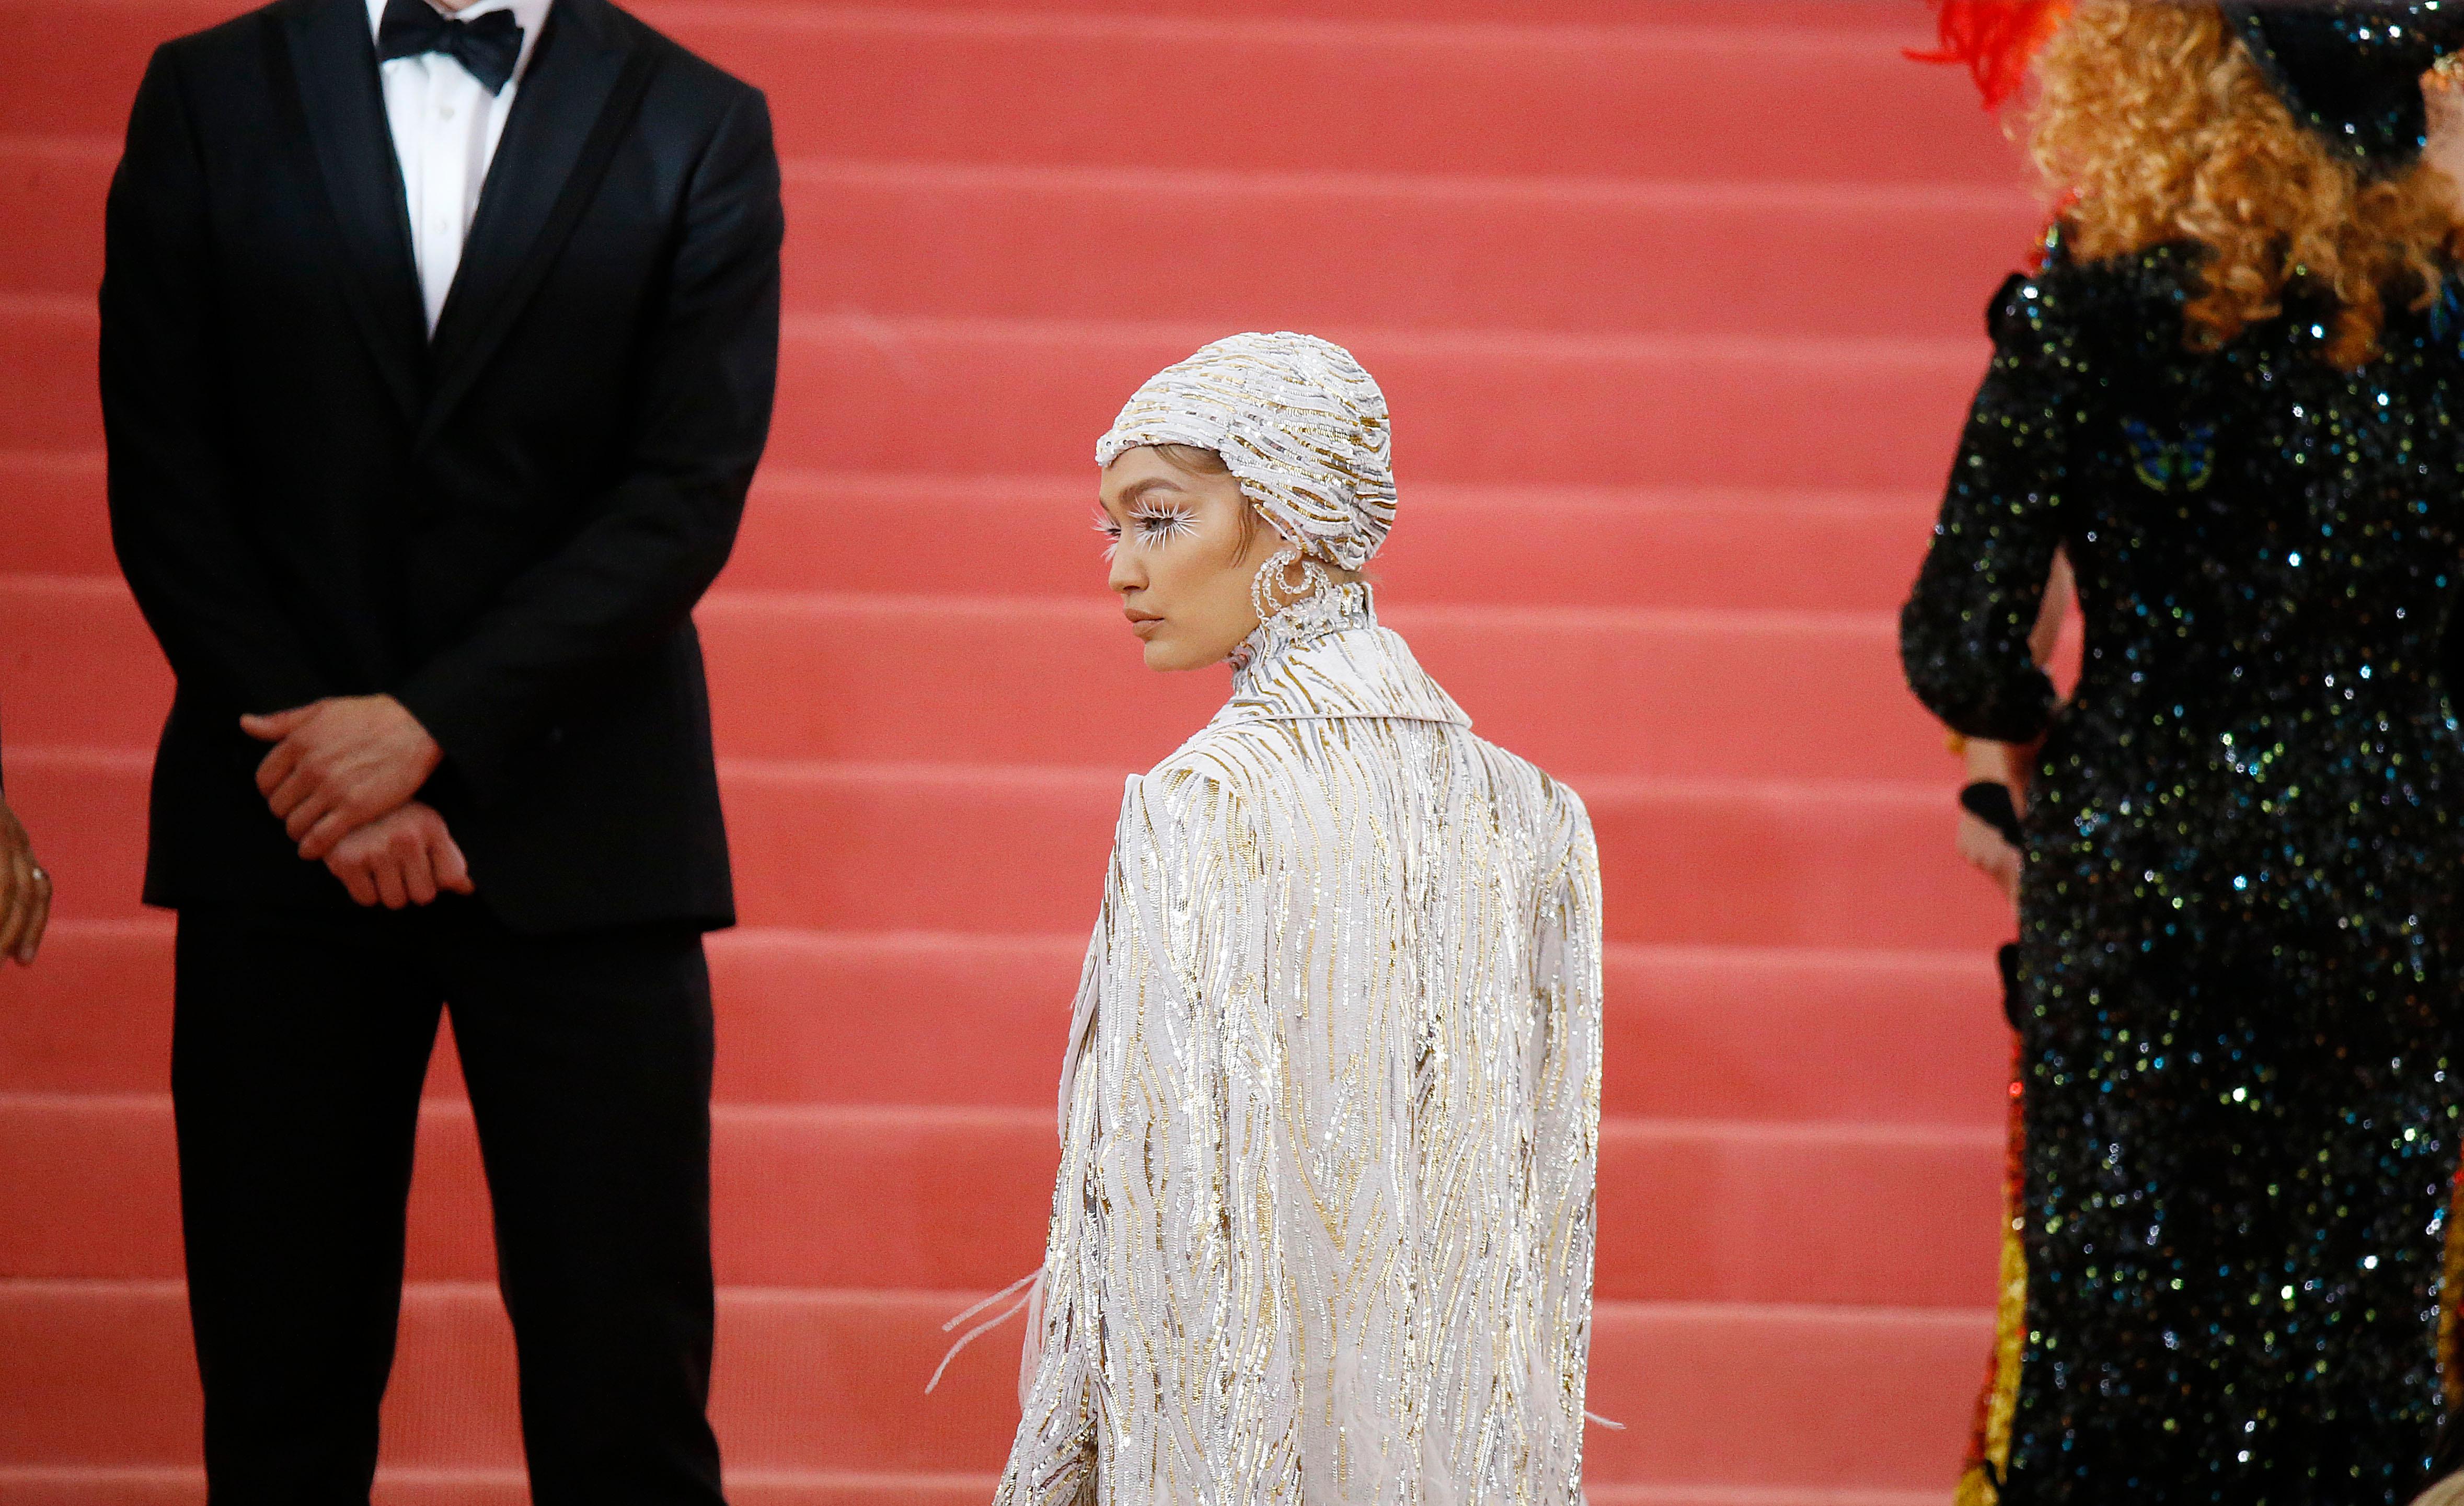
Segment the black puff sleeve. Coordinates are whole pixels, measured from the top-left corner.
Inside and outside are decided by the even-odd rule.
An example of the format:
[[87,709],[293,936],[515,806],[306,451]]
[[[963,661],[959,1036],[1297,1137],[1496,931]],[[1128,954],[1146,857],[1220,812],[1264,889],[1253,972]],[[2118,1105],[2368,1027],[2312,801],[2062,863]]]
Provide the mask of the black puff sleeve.
[[2030,640],[2057,549],[2064,491],[2079,470],[2073,446],[2085,426],[2080,404],[2093,385],[2079,271],[2057,263],[2034,279],[2013,275],[1998,293],[1988,315],[1995,353],[1970,412],[1927,557],[1902,617],[1901,641],[1904,670],[1915,693],[1933,713],[1961,733],[2006,742],[2029,742],[2044,730],[2057,703],[2052,682],[2032,658]]

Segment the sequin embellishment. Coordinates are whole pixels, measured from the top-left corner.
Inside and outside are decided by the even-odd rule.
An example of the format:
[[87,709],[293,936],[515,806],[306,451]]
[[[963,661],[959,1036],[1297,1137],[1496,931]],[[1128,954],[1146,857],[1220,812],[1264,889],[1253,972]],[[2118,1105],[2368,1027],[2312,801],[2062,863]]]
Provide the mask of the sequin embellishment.
[[[2464,753],[2441,660],[2464,521],[2456,421],[2458,354],[2425,316],[2391,307],[2383,357],[2349,374],[2322,360],[2326,312],[2299,300],[2213,355],[2185,350],[2181,314],[2196,250],[2167,248],[2086,267],[2056,254],[2035,279],[2013,279],[1994,303],[1995,354],[1967,426],[1928,557],[1903,619],[1903,662],[1926,706],[1963,733],[2022,743],[2045,735],[2027,828],[2020,931],[2021,1242],[2026,1304],[2000,1498],[2012,1506],[2402,1506],[2426,1477],[2451,1406],[2440,1352],[2460,1107],[2454,1047],[2464,940]],[[2060,709],[2027,644],[2056,549],[2073,561],[2087,632],[2079,688]]]

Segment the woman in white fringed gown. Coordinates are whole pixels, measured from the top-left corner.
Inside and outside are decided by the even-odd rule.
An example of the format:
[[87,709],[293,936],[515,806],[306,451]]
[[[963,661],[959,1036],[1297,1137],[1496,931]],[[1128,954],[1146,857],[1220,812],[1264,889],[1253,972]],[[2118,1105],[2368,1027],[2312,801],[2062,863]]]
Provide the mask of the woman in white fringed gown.
[[1126,791],[1105,901],[1085,966],[1061,1093],[1063,1159],[1023,1382],[1023,1416],[999,1501],[1043,1506],[1563,1503],[1578,1501],[1591,1301],[1601,1031],[1599,892],[1593,832],[1579,798],[1529,763],[1474,736],[1465,715],[1375,617],[1361,570],[1395,516],[1385,401],[1341,348],[1295,335],[1244,335],[1208,347],[1147,383],[1098,447],[1113,585],[1153,668],[1234,665],[1231,699],[1205,729]]

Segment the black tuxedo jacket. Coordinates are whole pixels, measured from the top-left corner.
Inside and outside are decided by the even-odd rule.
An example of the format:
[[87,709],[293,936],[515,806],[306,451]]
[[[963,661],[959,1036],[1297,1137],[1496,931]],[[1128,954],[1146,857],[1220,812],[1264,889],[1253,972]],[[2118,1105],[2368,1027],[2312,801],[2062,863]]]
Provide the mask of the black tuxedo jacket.
[[339,694],[394,693],[440,742],[446,761],[427,792],[469,854],[481,898],[511,927],[539,931],[665,921],[728,925],[732,899],[699,645],[688,614],[726,559],[771,415],[777,355],[781,206],[764,99],[604,0],[556,0],[517,94],[432,342],[427,330],[363,0],[283,0],[158,50],[137,98],[107,212],[100,359],[114,538],[124,572],[175,672],[179,688],[155,764],[146,900],[157,905],[350,906],[337,880],[299,858],[252,782],[265,750],[235,720]]

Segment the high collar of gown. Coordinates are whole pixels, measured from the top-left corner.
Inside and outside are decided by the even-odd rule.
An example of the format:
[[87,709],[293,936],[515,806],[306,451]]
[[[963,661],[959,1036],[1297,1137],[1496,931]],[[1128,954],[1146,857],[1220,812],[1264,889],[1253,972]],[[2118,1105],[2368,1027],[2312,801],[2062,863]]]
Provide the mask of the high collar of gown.
[[1362,581],[1324,591],[1291,605],[1264,622],[1231,656],[1235,666],[1232,697],[1208,725],[1212,729],[1250,722],[1370,717],[1431,721],[1469,728],[1471,719],[1419,665],[1401,636],[1377,623],[1370,587]]

